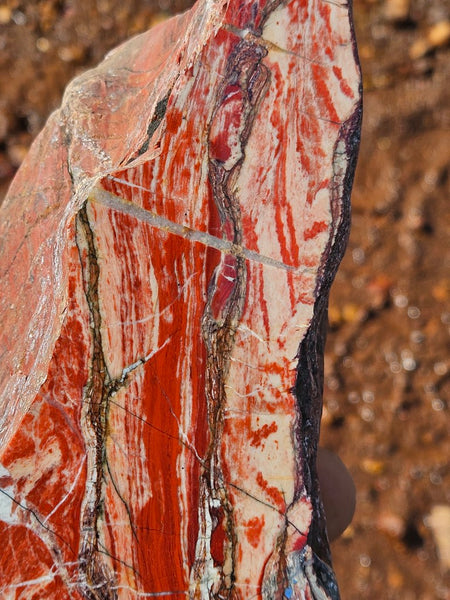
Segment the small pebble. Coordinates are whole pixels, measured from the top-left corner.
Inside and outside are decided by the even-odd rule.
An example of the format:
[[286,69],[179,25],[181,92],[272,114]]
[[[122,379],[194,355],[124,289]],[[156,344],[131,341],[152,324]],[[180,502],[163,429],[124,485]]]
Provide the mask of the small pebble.
[[420,317],[421,313],[420,309],[418,307],[414,306],[409,306],[407,310],[408,317],[412,319],[416,319]]
[[399,538],[404,534],[405,528],[405,523],[403,519],[398,515],[394,513],[390,512],[384,512],[379,515],[377,519],[377,525],[380,530],[394,537]]
[[389,150],[392,144],[392,142],[391,138],[387,137],[382,137],[376,142],[377,144],[377,148],[383,152]]
[[48,39],[44,37],[41,37],[36,40],[36,47],[40,52],[45,53],[50,49],[50,43]]
[[11,144],[8,148],[8,155],[11,162],[14,167],[19,167],[23,161],[28,152],[28,146],[23,145],[19,143],[17,144]]
[[362,393],[362,396],[363,402],[368,403],[373,403],[374,401],[374,394],[373,392],[368,390],[364,390]]
[[25,25],[27,20],[26,15],[22,12],[18,10],[15,10],[12,14],[12,19],[15,24],[19,26]]
[[423,387],[424,390],[426,394],[435,394],[436,392],[436,385],[432,382],[426,382]]
[[371,557],[365,554],[361,554],[359,558],[360,565],[365,568],[366,568],[370,567],[371,563]]
[[365,253],[363,249],[359,247],[352,249],[352,256],[353,262],[357,265],[362,265],[365,261]]
[[327,404],[327,407],[330,412],[337,412],[339,409],[339,403],[334,399],[330,399]]
[[375,415],[372,409],[366,406],[365,406],[361,408],[360,415],[362,419],[366,422],[373,422],[375,418]]
[[434,485],[441,485],[443,480],[441,475],[439,473],[435,472],[430,472],[429,477],[430,482]]
[[450,39],[450,20],[445,21],[441,21],[432,26],[428,32],[428,40],[432,47],[439,47],[445,45]]
[[363,350],[368,347],[369,343],[368,339],[364,337],[360,336],[362,337],[357,338],[356,342],[356,346],[359,350]]
[[393,361],[396,361],[398,358],[397,354],[393,351],[386,351],[384,354],[385,361],[389,364],[390,363]]
[[405,295],[401,294],[397,294],[393,296],[393,302],[396,307],[400,308],[404,308],[408,306],[408,299]]
[[352,404],[356,404],[359,403],[360,398],[358,393],[354,391],[353,391],[349,393],[347,397],[348,401]]
[[437,300],[442,302],[446,302],[450,296],[450,281],[444,280],[434,285],[431,291],[433,297]]
[[401,372],[402,368],[401,364],[399,362],[395,361],[392,361],[389,366],[392,373],[396,374]]
[[342,316],[343,320],[347,323],[352,323],[361,321],[363,317],[362,309],[357,305],[352,303],[346,303],[342,309]]
[[402,365],[405,371],[411,372],[415,371],[417,367],[417,364],[415,360],[411,358],[408,358],[404,360],[403,359],[402,364]]
[[374,279],[369,282],[367,286],[367,290],[369,297],[370,305],[372,309],[378,310],[384,307],[388,302],[390,289],[392,285],[392,280],[385,275],[381,274],[382,275],[377,275]]
[[337,377],[333,376],[329,376],[326,381],[327,387],[332,391],[336,391],[339,389],[340,385],[339,380]]
[[402,588],[404,584],[405,579],[403,575],[400,570],[393,565],[388,565],[388,574],[387,579],[388,585],[388,589],[398,590]]
[[421,58],[431,51],[447,44],[450,39],[450,20],[445,20],[437,23],[428,30],[426,34],[416,40],[411,47],[409,51],[410,59],[415,60]]
[[338,341],[337,341],[334,346],[334,353],[338,356],[340,357],[345,356],[348,350],[347,346],[344,342]]
[[424,342],[426,338],[424,334],[419,330],[413,330],[410,334],[410,339],[412,343],[416,344],[420,344]]
[[447,374],[448,369],[446,363],[442,361],[434,363],[433,368],[435,374],[439,376],[443,376]]
[[70,62],[81,61],[85,55],[84,48],[80,45],[73,45],[71,46],[65,46],[61,47],[58,51],[59,58],[65,62]]
[[380,475],[384,472],[385,468],[385,462],[380,460],[366,458],[361,461],[360,465],[363,471],[371,475]]
[[354,362],[352,357],[348,356],[345,356],[342,362],[343,366],[346,368],[351,368],[354,366]]
[[438,412],[442,411],[445,408],[444,403],[441,399],[437,398],[434,398],[431,403],[433,410],[437,411]]
[[410,9],[410,0],[386,0],[384,8],[384,13],[387,20],[393,22],[400,22],[408,20]]
[[416,467],[411,468],[410,473],[411,478],[417,480],[418,480],[422,479],[424,474],[422,469],[421,468],[416,466]]
[[430,168],[432,169],[427,170],[422,180],[421,187],[424,191],[428,192],[433,191],[436,187],[439,181],[440,175],[439,170],[435,168]]

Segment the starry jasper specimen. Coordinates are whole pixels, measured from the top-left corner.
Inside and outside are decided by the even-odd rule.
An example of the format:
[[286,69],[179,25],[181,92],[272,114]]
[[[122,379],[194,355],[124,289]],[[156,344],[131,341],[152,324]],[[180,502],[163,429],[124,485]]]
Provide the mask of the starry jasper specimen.
[[199,1],[191,10],[121,45],[96,68],[75,79],[66,90],[61,109],[52,115],[23,164],[0,211],[1,296],[0,415],[0,591],[4,598],[134,599],[151,597],[205,599],[337,599],[339,595],[332,568],[316,471],[316,457],[322,401],[322,365],[329,289],[346,245],[350,218],[349,200],[358,146],[361,111],[360,80],[349,3],[313,0]]

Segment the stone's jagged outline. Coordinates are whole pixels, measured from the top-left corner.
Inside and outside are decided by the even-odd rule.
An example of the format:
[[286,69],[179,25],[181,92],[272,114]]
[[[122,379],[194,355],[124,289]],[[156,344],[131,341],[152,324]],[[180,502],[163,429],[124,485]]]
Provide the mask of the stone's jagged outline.
[[[120,78],[110,67],[125,65],[130,76],[125,85],[138,89],[133,78],[141,75],[143,37],[132,41],[114,53],[93,73],[69,88],[63,113],[62,180],[76,191],[64,208],[65,194],[46,211],[59,223],[58,248],[68,239],[69,305],[45,385],[39,379],[49,354],[33,373],[39,394],[4,454],[5,479],[15,490],[17,506],[31,507],[39,522],[49,522],[56,540],[60,535],[59,510],[79,515],[79,531],[69,531],[70,542],[58,549],[59,574],[48,584],[47,598],[65,589],[74,598],[116,598],[120,589],[131,596],[163,594],[190,584],[191,598],[304,598],[339,598],[332,571],[315,469],[322,392],[322,361],[328,290],[345,245],[348,228],[348,197],[353,175],[360,115],[359,94],[348,74],[353,68],[346,47],[354,42],[342,19],[333,43],[318,61],[317,31],[332,33],[330,16],[347,7],[310,2],[317,32],[306,19],[303,37],[292,36],[288,25],[304,18],[306,4],[270,2],[259,7],[229,3],[226,25],[220,29],[221,8],[211,18],[201,5],[170,25],[178,32],[203,22],[218,33],[202,46],[189,34],[178,43],[176,53],[155,64],[151,78],[167,85],[130,96],[136,106],[151,106],[145,126],[137,127],[119,150],[114,138],[96,139],[96,120],[117,124],[127,113],[128,96],[118,94]],[[43,427],[46,410],[55,420],[59,403],[74,436],[85,445],[76,470],[65,470],[66,489],[47,510],[42,486],[28,473],[26,441]],[[74,373],[83,409],[73,412],[70,393],[56,394],[59,378],[55,369],[66,346],[89,356]],[[193,156],[191,179],[175,176],[167,166],[180,169],[173,143],[186,144],[188,138],[192,148],[208,149],[207,159]],[[293,114],[288,73],[303,63],[306,83],[298,81],[302,111]],[[291,112],[292,136],[284,137],[279,121],[281,97]],[[276,149],[273,159],[266,161],[272,193],[267,197],[258,175],[259,164]],[[171,564],[144,553],[158,541],[169,553]],[[163,381],[165,357],[176,356],[174,381]],[[191,106],[197,89],[199,107],[189,134],[185,106]],[[50,306],[50,318],[43,318],[44,344],[52,343],[45,330],[58,338]],[[326,57],[332,59],[344,52],[343,68],[326,71]],[[305,201],[301,220],[290,203],[292,191]],[[71,218],[76,212],[79,261],[74,256]],[[90,320],[89,333],[72,340],[75,329]],[[56,250],[57,291],[65,288]],[[164,273],[172,265],[180,296]],[[42,444],[63,439],[56,433],[41,434]],[[184,212],[183,227],[170,217],[174,208]],[[52,453],[41,453],[43,478],[53,471],[44,463]],[[185,189],[198,181],[196,204]],[[326,83],[340,87],[334,103]],[[178,490],[167,480],[165,471],[178,478]],[[6,520],[6,535],[16,535],[16,528]],[[123,469],[124,461],[136,478],[133,482]],[[108,101],[102,104],[103,86],[109,87]],[[176,319],[181,319],[186,336],[180,335]],[[196,358],[189,366],[182,349]],[[184,192],[170,196],[171,185]],[[162,27],[149,39],[161,39]],[[170,545],[184,531],[187,538]],[[163,297],[171,311],[159,307]],[[38,547],[39,530],[30,549]],[[163,215],[155,207],[162,201]]]

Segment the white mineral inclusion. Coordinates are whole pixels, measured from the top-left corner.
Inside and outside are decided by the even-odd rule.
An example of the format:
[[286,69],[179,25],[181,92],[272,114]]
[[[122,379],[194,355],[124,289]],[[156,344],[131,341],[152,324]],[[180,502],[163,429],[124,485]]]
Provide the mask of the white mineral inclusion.
[[282,4],[274,10],[270,15],[264,27],[262,36],[264,40],[270,42],[281,49],[286,49],[287,42],[286,37],[286,32],[289,31],[291,26],[289,12],[283,4]]
[[[13,502],[14,492],[15,494],[14,487],[2,487],[0,494],[0,520],[1,520],[10,525],[16,524],[20,523],[20,519],[16,516],[20,513],[13,512],[13,508],[18,506]],[[0,478],[7,477],[11,477],[10,473],[0,462]]]

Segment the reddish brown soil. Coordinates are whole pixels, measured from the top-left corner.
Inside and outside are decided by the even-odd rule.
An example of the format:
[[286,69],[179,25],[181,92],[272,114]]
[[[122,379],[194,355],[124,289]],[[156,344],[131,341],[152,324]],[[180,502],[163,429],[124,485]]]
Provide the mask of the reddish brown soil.
[[[427,518],[433,506],[450,504],[448,459],[450,455],[448,405],[450,394],[450,365],[449,356],[450,294],[448,236],[450,227],[448,205],[450,149],[449,55],[448,42],[431,48],[424,56],[418,44],[425,43],[430,27],[449,19],[441,0],[355,0],[355,20],[365,81],[365,109],[361,151],[353,197],[353,226],[348,251],[334,285],[330,307],[330,332],[327,346],[324,415],[321,443],[338,452],[349,467],[356,482],[358,504],[354,522],[341,539],[333,544],[333,556],[343,599],[445,600],[450,596],[448,574],[438,559],[437,546]],[[160,0],[157,10],[155,0],[35,0],[7,0],[0,5],[0,198],[48,114],[58,105],[67,81],[90,65],[97,63],[107,51],[132,34],[148,28],[157,19],[187,6],[186,0]],[[396,21],[393,10],[404,11]]]

